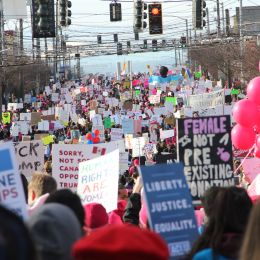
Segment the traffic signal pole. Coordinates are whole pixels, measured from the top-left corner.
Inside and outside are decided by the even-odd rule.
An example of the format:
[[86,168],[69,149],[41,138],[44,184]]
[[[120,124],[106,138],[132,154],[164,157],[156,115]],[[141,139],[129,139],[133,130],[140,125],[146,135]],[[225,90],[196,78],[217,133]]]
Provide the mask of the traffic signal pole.
[[55,48],[54,52],[55,50],[54,61],[54,78],[55,82],[57,81],[57,77],[58,67],[57,63],[58,49],[58,20],[59,0],[56,0],[56,19],[55,24],[56,22],[55,31],[56,29],[55,44]]

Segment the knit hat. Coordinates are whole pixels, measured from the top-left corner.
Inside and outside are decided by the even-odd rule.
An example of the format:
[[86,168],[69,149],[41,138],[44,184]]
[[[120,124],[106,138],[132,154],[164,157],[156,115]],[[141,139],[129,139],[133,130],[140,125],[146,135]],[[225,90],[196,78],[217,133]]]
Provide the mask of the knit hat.
[[113,211],[109,214],[109,224],[123,224],[123,215],[127,205],[127,201],[125,200],[119,200],[117,203],[117,209]]
[[167,246],[160,236],[153,232],[130,225],[111,225],[100,229],[85,237],[76,242],[73,247],[73,252],[74,260],[93,259],[97,260],[101,259],[126,260],[142,260],[146,259],[153,260],[169,260],[169,252]]
[[91,203],[84,206],[85,212],[85,222],[86,228],[93,229],[99,228],[104,226],[108,224],[108,214],[107,214],[105,209],[101,204],[97,203]]

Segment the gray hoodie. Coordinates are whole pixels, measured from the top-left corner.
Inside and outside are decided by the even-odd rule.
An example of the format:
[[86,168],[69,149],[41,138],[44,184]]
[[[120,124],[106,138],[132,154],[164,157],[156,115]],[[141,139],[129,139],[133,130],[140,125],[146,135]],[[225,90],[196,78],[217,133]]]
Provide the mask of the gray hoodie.
[[28,225],[30,230],[34,241],[36,245],[37,250],[41,260],[72,260],[71,252],[71,248],[75,241],[77,241],[82,235],[80,224],[78,220],[72,210],[66,206],[60,204],[54,203],[45,204],[36,212],[30,217]]

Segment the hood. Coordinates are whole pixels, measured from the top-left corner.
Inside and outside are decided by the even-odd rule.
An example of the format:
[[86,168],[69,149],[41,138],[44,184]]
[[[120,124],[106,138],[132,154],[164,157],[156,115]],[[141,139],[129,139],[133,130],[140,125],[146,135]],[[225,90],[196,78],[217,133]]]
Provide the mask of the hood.
[[72,210],[66,206],[56,203],[52,203],[48,204],[44,204],[38,211],[33,214],[29,220],[28,226],[30,230],[38,252],[42,260],[50,260],[54,259],[59,260],[68,260],[72,259],[71,252],[71,246],[81,237],[82,233],[79,222]]

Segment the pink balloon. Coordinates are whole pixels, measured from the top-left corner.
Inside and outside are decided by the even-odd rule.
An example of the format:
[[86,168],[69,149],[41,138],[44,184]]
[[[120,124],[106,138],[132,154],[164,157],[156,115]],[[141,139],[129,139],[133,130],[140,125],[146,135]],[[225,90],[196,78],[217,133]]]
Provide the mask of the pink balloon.
[[250,149],[255,143],[256,135],[253,129],[242,126],[238,124],[232,129],[231,134],[232,142],[235,147],[239,149],[246,150]]
[[247,87],[247,95],[249,99],[258,105],[260,105],[260,77],[258,77],[260,76],[256,77],[250,81]]
[[260,149],[257,147],[255,147],[254,152],[254,156],[258,158],[260,158]]
[[246,127],[252,127],[257,124],[259,112],[258,111],[257,105],[253,102],[247,99],[243,99],[236,103],[233,109],[233,115],[236,122]]

